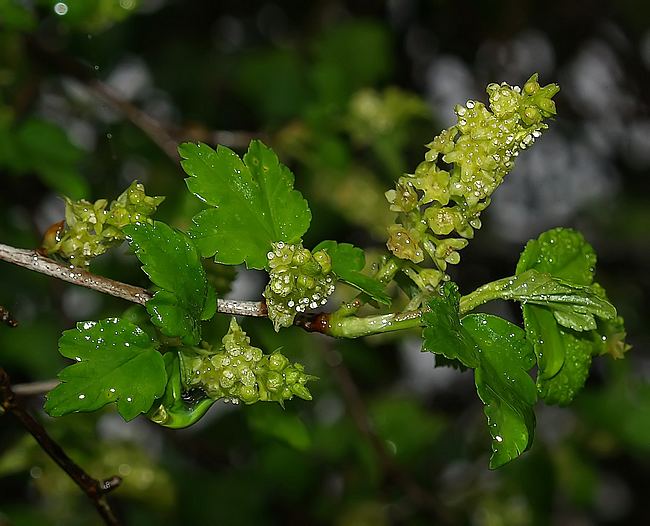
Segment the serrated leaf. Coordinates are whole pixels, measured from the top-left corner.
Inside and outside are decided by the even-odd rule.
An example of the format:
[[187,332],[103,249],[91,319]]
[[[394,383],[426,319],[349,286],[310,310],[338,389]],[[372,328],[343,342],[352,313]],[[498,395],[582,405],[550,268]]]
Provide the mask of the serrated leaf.
[[518,280],[524,279],[532,270],[550,275],[551,279],[543,278],[546,286],[558,292],[545,297],[543,293],[536,301],[522,301],[523,318],[528,338],[533,343],[539,367],[537,381],[538,394],[548,403],[564,405],[571,402],[584,385],[590,368],[592,356],[600,352],[597,342],[602,336],[598,327],[604,320],[616,320],[616,310],[608,301],[602,288],[592,283],[595,269],[596,258],[592,248],[579,233],[569,229],[557,228],[541,234],[537,240],[530,241],[523,252],[517,266]]
[[161,222],[139,223],[129,225],[124,228],[128,241],[143,264],[142,268],[154,284],[161,288],[146,305],[152,321],[164,335],[171,337],[179,337],[184,344],[191,345],[197,344],[200,339],[200,320],[211,319],[216,309],[216,299],[214,291],[208,283],[197,248],[187,235]]
[[596,262],[596,255],[590,244],[586,242],[582,234],[574,230],[565,228],[555,228],[541,234],[537,239],[529,241],[521,255],[516,268],[516,275],[521,274],[527,270],[534,269],[542,273],[547,273],[554,277],[559,278],[575,285],[590,285],[593,281]]
[[371,299],[386,305],[391,305],[391,298],[385,291],[385,286],[379,281],[361,272],[365,266],[365,255],[363,250],[348,243],[339,243],[329,240],[320,243],[315,247],[313,251],[324,250],[330,255],[332,262],[332,269],[338,279],[352,286],[368,295]]
[[163,394],[167,379],[163,357],[157,350],[159,344],[135,325],[125,320],[111,318],[97,322],[79,322],[76,328],[64,332],[59,341],[59,353],[78,362],[62,370],[58,375],[62,383],[48,393],[44,409],[52,416],[60,416],[73,412],[94,411],[110,403],[116,402],[118,412],[128,421],[149,410],[155,399]]
[[504,319],[486,314],[473,314],[464,317],[461,322],[463,327],[480,348],[479,357],[479,364],[475,371],[475,381],[478,394],[485,405],[485,411],[492,440],[492,454],[489,466],[494,469],[514,459],[530,447],[534,435],[535,419],[533,408],[536,401],[536,391],[534,382],[528,373],[535,363],[535,357],[531,344],[527,341],[525,331]]
[[299,192],[293,189],[294,177],[290,170],[280,163],[274,152],[259,141],[252,141],[243,160],[231,150],[223,146],[218,146],[216,151],[204,144],[183,143],[179,148],[182,167],[190,177],[186,179],[187,186],[193,194],[212,207],[195,215],[190,233],[204,257],[214,256],[216,262],[233,265],[245,262],[249,268],[261,269],[267,266],[266,254],[271,248],[271,243],[281,241],[292,243],[299,242],[309,227],[311,215],[307,202]]
[[479,365],[478,352],[478,347],[461,324],[459,313],[459,306],[460,296],[457,286],[451,282],[447,282],[439,288],[438,293],[431,296],[427,302],[428,309],[423,312],[422,320],[425,327],[423,331],[423,346],[421,350],[441,355],[450,360],[457,360],[467,367],[475,368]]

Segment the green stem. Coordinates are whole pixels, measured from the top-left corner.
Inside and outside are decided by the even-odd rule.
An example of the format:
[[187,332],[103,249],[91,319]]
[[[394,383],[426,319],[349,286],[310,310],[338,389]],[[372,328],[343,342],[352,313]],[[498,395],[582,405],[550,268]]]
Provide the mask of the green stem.
[[421,310],[397,313],[365,317],[348,316],[344,317],[337,316],[333,314],[329,321],[329,327],[325,330],[326,334],[336,337],[343,338],[354,338],[412,328],[421,326]]
[[496,299],[504,299],[503,290],[512,284],[514,277],[507,277],[485,284],[469,294],[461,297],[460,302],[460,315],[465,314],[470,311],[483,304]]
[[[351,316],[349,311],[337,312],[330,314],[328,327],[322,332],[334,337],[345,338],[354,338],[406,329],[416,328],[422,326],[421,315],[428,309],[424,307],[417,310],[409,310],[398,313],[364,317]],[[459,315],[464,315],[484,303],[497,299],[507,299],[508,293],[503,293],[510,289],[515,278],[511,276],[485,284],[469,294],[460,298]]]

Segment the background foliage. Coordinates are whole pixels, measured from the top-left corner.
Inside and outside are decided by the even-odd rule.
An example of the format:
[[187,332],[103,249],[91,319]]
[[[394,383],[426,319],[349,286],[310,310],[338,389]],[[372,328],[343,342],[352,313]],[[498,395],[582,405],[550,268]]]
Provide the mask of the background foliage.
[[[434,520],[456,524],[643,524],[650,520],[645,498],[650,490],[650,402],[647,311],[650,207],[648,202],[650,57],[649,6],[644,2],[451,2],[447,1],[185,2],[179,0],[67,1],[64,6],[51,0],[0,0],[0,242],[35,248],[50,225],[64,217],[60,196],[115,199],[134,178],[145,183],[149,194],[168,196],[156,216],[185,230],[198,205],[182,187],[180,167],[143,130],[130,110],[97,97],[96,80],[156,119],[174,139],[227,143],[241,155],[250,137],[262,137],[292,169],[314,215],[305,246],[325,238],[380,248],[389,218],[383,194],[403,171],[411,171],[422,157],[423,145],[451,121],[453,104],[483,97],[483,86],[494,80],[520,84],[535,70],[543,81],[561,83],[556,122],[500,188],[477,236],[453,276],[464,291],[510,273],[524,241],[555,225],[579,227],[599,255],[599,279],[625,318],[632,351],[623,363],[596,359],[586,388],[569,409],[541,408],[533,450],[497,472],[488,472],[484,415],[473,391],[471,375],[432,366],[432,356],[419,353],[417,337],[404,333],[340,342],[291,329],[276,335],[265,320],[245,320],[244,327],[258,345],[283,351],[321,379],[310,384],[314,402],[290,401],[285,412],[271,404],[241,408],[219,403],[200,424],[187,431],[166,431],[140,418],[126,425],[110,408],[98,415],[71,415],[44,423],[94,477],[120,474],[126,482],[111,497],[127,524],[430,524]],[[20,321],[19,329],[0,328],[0,361],[16,382],[51,379],[64,363],[55,349],[59,333],[79,320],[119,315],[124,302],[3,264],[0,270],[0,300]],[[94,524],[97,520],[86,500],[13,420],[5,417],[0,428],[0,524]],[[240,299],[259,299],[263,277],[241,279],[215,264],[206,270],[219,291]],[[145,283],[138,266],[125,250],[96,259],[93,271],[133,284]],[[517,308],[504,302],[494,312],[518,321]],[[218,339],[226,329],[226,317],[213,336]]]

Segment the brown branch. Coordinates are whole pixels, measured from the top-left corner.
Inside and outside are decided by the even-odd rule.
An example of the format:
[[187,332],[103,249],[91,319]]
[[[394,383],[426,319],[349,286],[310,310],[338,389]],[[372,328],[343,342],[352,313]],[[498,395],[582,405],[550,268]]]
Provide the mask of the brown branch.
[[[2,244],[0,244],[0,259],[5,261],[58,279],[94,290],[138,304],[145,305],[147,301],[153,297],[153,293],[143,288],[124,283],[90,273],[90,272],[55,261],[40,254],[34,250],[21,249]],[[254,317],[267,317],[267,310],[265,302],[217,299],[217,311],[226,314]]]
[[105,495],[121,484],[121,479],[116,476],[101,482],[93,478],[87,473],[68,456],[58,443],[53,440],[41,424],[28,413],[17,400],[11,387],[10,378],[4,369],[0,368],[0,414],[7,413],[13,414],[25,428],[35,439],[41,447],[68,475],[82,490],[92,502],[99,514],[107,525],[116,526],[120,524],[108,502]]
[[326,361],[333,371],[335,380],[339,385],[347,406],[349,414],[358,430],[368,441],[375,452],[384,472],[398,484],[404,491],[409,500],[439,520],[444,517],[444,510],[435,497],[423,488],[406,472],[398,465],[386,448],[382,439],[374,430],[364,401],[349,370],[342,361],[336,352],[327,345],[322,347]]

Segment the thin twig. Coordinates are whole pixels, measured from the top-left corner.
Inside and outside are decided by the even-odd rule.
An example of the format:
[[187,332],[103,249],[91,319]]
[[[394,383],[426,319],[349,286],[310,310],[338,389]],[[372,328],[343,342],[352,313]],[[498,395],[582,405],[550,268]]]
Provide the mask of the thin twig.
[[[147,301],[153,297],[153,293],[145,289],[93,274],[84,270],[55,261],[40,254],[34,250],[21,249],[2,244],[0,244],[0,259],[5,261],[58,279],[94,290],[138,304],[145,305]],[[218,299],[217,304],[217,311],[226,314],[254,317],[267,317],[267,312],[266,304],[262,301],[258,302],[251,301]]]
[[104,495],[119,486],[121,479],[115,476],[101,482],[93,478],[87,473],[68,456],[58,443],[53,440],[41,424],[32,417],[22,406],[18,401],[12,389],[9,376],[4,369],[0,368],[0,403],[1,413],[12,413],[36,440],[44,451],[54,460],[83,491],[91,501],[106,524],[112,526],[119,526],[119,522]]
[[123,115],[134,125],[141,130],[171,159],[176,163],[180,159],[177,150],[178,144],[185,140],[201,140],[214,144],[222,144],[236,148],[245,148],[252,139],[259,135],[250,132],[221,130],[215,131],[192,129],[186,129],[169,125],[160,121],[139,108],[122,96],[118,91],[96,78],[96,73],[82,62],[57,52],[47,47],[34,37],[28,36],[26,40],[28,48],[33,56],[46,66],[54,69],[59,73],[77,80],[92,94],[101,99]]
[[15,384],[12,386],[12,390],[15,395],[21,397],[40,396],[54,389],[60,382],[57,380],[46,380],[48,381],[33,382],[27,383]]
[[334,350],[326,345],[322,347],[326,361],[331,368],[345,400],[350,416],[361,434],[366,438],[374,450],[385,472],[401,486],[409,500],[429,513],[439,518],[444,514],[441,505],[434,496],[421,487],[408,473],[401,469],[387,450],[383,441],[374,430],[364,401],[349,370]]

